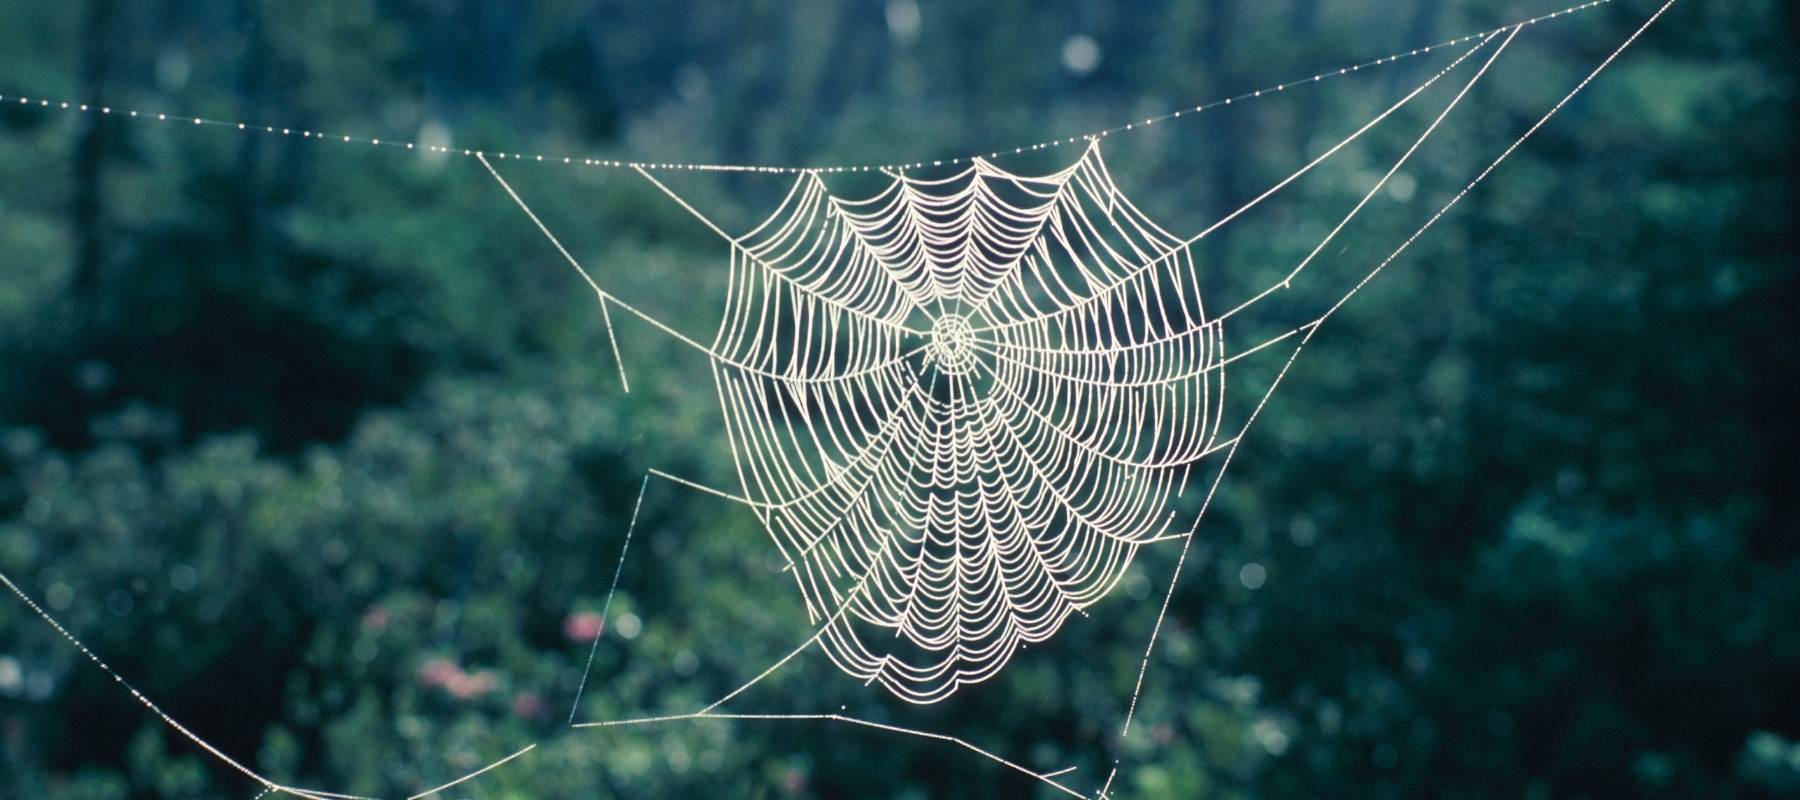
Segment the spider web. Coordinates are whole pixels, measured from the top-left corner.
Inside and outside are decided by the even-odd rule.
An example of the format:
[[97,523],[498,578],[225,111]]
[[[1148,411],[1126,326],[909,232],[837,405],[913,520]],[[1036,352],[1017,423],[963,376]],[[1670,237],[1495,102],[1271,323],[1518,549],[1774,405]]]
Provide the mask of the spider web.
[[930,703],[997,674],[1023,644],[1048,641],[1071,615],[1099,601],[1122,577],[1138,547],[1165,537],[1171,502],[1192,463],[1214,452],[1223,396],[1222,327],[1205,318],[1192,253],[1128,202],[1107,172],[1097,141],[1069,168],[1038,177],[1010,173],[981,158],[954,176],[927,180],[896,175],[881,193],[859,201],[835,197],[816,174],[797,179],[780,209],[733,247],[729,298],[715,344],[715,375],[744,494],[779,548],[815,624],[823,623],[820,647],[843,671],[914,703]]
[[[1047,641],[1072,617],[1108,596],[1144,545],[1179,542],[1180,550],[1146,646],[1118,738],[1128,735],[1155,646],[1197,530],[1241,442],[1301,351],[1322,325],[1590,83],[1674,3],[1667,0],[1626,40],[1335,302],[1311,320],[1228,355],[1225,334],[1234,316],[1287,288],[1411,159],[1531,21],[1488,32],[1446,66],[1289,176],[1193,236],[1173,235],[1133,205],[1108,172],[1096,134],[1073,164],[1047,174],[1019,174],[978,156],[951,173],[923,178],[888,169],[885,189],[855,200],[831,192],[819,170],[799,170],[779,207],[755,229],[733,237],[639,164],[631,167],[730,244],[728,293],[720,325],[710,345],[694,339],[605,290],[481,152],[473,155],[597,295],[622,383],[630,390],[609,311],[614,306],[707,355],[740,485],[734,492],[651,469],[637,497],[640,508],[651,476],[732,500],[758,516],[804,601],[814,633],[755,677],[696,712],[576,723],[585,671],[570,716],[571,728],[598,728],[702,718],[843,723],[951,743],[1079,798],[1056,772],[1038,772],[957,737],[836,714],[727,712],[720,709],[814,645],[845,673],[911,703],[933,703],[997,675],[1026,645]],[[1207,314],[1193,246],[1326,162],[1467,63],[1480,64],[1388,169],[1282,279],[1221,313]],[[1226,375],[1234,361],[1281,346],[1288,355],[1241,421],[1224,428]],[[359,797],[279,784],[232,760],[131,688],[134,698],[181,735],[270,792],[310,799]],[[116,682],[128,683],[3,574],[0,581]],[[1176,503],[1206,464],[1212,466],[1200,510],[1178,526]],[[535,744],[408,799],[437,794],[529,753]],[[638,517],[635,507],[606,602],[611,602]],[[1117,759],[1095,796],[1107,796],[1120,767]]]

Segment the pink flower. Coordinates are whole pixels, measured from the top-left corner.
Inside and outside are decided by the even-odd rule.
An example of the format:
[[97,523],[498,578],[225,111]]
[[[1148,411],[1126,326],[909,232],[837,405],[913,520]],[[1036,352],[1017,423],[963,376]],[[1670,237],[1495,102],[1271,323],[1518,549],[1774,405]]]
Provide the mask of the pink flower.
[[446,659],[438,658],[426,661],[421,667],[419,678],[422,683],[428,686],[446,687],[453,681],[463,676],[462,670],[455,663]]
[[563,623],[563,632],[568,639],[580,642],[586,642],[591,641],[600,635],[605,629],[604,619],[597,613],[589,611],[573,613],[567,616]]
[[452,696],[462,700],[469,700],[481,697],[497,687],[498,679],[493,672],[485,670],[474,673],[465,673],[461,672],[447,683],[445,688]]
[[378,632],[384,629],[388,623],[390,618],[389,612],[382,605],[373,605],[366,610],[361,620],[361,624],[364,629],[371,632]]
[[478,698],[497,688],[499,682],[496,674],[490,670],[481,670],[471,674],[447,658],[430,659],[421,666],[419,679],[424,685],[441,688],[456,699],[467,700]]
[[529,692],[519,692],[514,698],[512,705],[512,711],[516,716],[527,719],[537,719],[542,713],[545,707],[542,701],[536,694]]
[[798,795],[804,791],[808,783],[808,776],[804,770],[791,768],[784,771],[781,780],[783,790],[789,795]]

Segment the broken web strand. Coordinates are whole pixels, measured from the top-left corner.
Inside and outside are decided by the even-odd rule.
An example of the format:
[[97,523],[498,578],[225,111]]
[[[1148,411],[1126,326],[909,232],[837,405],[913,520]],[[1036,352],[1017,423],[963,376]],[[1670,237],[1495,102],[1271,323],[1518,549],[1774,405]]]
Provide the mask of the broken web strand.
[[[566,261],[594,291],[603,308],[609,302],[677,341],[735,368],[775,378],[786,378],[745,363],[734,361],[716,352],[713,348],[698,341],[601,287],[590,271],[574,258],[530,207],[487,159],[483,153],[477,152],[475,157]],[[621,380],[625,378],[623,362],[618,356],[617,341],[608,323],[608,338],[619,365]],[[906,330],[917,336],[921,332]]]
[[[1309,326],[1300,343],[1290,355],[1250,415],[1252,420],[1263,409],[1274,390],[1285,377],[1301,351],[1328,318],[1337,311],[1433,226],[1572,100],[1634,43],[1672,7],[1677,0],[1665,0],[1662,4],[1622,42],[1522,134],[1509,145],[1424,223]],[[1128,712],[1119,737],[1122,746],[1141,694],[1148,664],[1164,622],[1192,542],[1191,536],[1184,543],[1144,655]],[[1112,783],[1120,769],[1116,760],[1098,797],[1108,797]],[[1220,480],[1215,478],[1204,501],[1201,516],[1214,499]],[[1238,449],[1235,442],[1227,454],[1220,475]],[[1195,520],[1196,528],[1200,520],[1198,515]]]

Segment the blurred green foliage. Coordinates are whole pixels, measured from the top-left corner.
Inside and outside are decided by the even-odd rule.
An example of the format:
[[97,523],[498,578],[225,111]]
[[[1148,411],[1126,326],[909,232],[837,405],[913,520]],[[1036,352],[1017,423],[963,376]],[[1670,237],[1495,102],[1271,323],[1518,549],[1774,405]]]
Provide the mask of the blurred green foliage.
[[[804,657],[731,706],[759,712],[834,712],[949,732],[1038,769],[1080,766],[1071,783],[1096,786],[1119,755],[1118,797],[1762,798],[1800,795],[1800,549],[1793,465],[1800,398],[1800,303],[1792,236],[1793,9],[1775,0],[1688,1],[1322,331],[1251,433],[1188,562],[1130,739],[1113,741],[1174,553],[1150,549],[1114,596],[987,684],[931,708],[904,707]],[[1043,787],[943,744],[819,724],[694,722],[599,732],[562,729],[643,471],[652,465],[726,486],[733,479],[705,363],[629,319],[618,323],[633,392],[620,393],[593,298],[472,162],[0,106],[0,566],[147,694],[202,735],[279,781],[401,797],[541,740],[522,760],[457,788],[455,797],[977,797],[1030,795]],[[932,159],[1100,128],[1550,10],[1555,3],[1488,0],[1068,3],[488,3],[351,0],[305,3],[87,1],[0,7],[0,90],[369,135],[556,153],[787,164]],[[653,481],[579,717],[599,719],[696,708],[753,675],[808,635],[803,612],[753,516]],[[20,604],[0,601],[0,798],[250,797],[258,789],[172,734]],[[1442,61],[1398,64],[1106,141],[1118,182],[1171,230],[1199,230],[1371,114]],[[1653,6],[1623,1],[1527,32],[1359,228],[1296,288],[1292,314],[1330,302],[1610,50]],[[703,339],[723,298],[725,256],[717,240],[634,175],[525,165],[507,173],[611,289]],[[1201,248],[1220,307],[1280,276],[1408,143],[1430,108],[1410,114]],[[674,186],[739,231],[780,200],[779,179],[677,174]],[[1073,71],[1060,54],[1076,35],[1098,45],[1097,69]],[[1005,162],[1022,170],[1059,165],[1055,151]]]

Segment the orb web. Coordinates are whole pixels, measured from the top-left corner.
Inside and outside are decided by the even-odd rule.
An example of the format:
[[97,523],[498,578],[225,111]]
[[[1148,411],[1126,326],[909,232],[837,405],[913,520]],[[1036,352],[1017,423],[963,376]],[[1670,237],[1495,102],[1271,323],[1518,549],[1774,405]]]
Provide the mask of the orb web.
[[1218,434],[1223,389],[1222,326],[1206,319],[1192,250],[1133,206],[1112,181],[1096,141],[1072,166],[1046,175],[1017,175],[982,159],[950,176],[926,180],[897,174],[874,196],[851,200],[831,194],[817,174],[798,177],[777,211],[733,247],[729,296],[715,342],[715,376],[743,492],[779,548],[814,622],[826,626],[820,647],[841,670],[912,702],[932,702],[997,673],[1023,644],[1046,641],[1074,614],[1100,600],[1119,581],[1139,546],[1167,534],[1169,500]]

